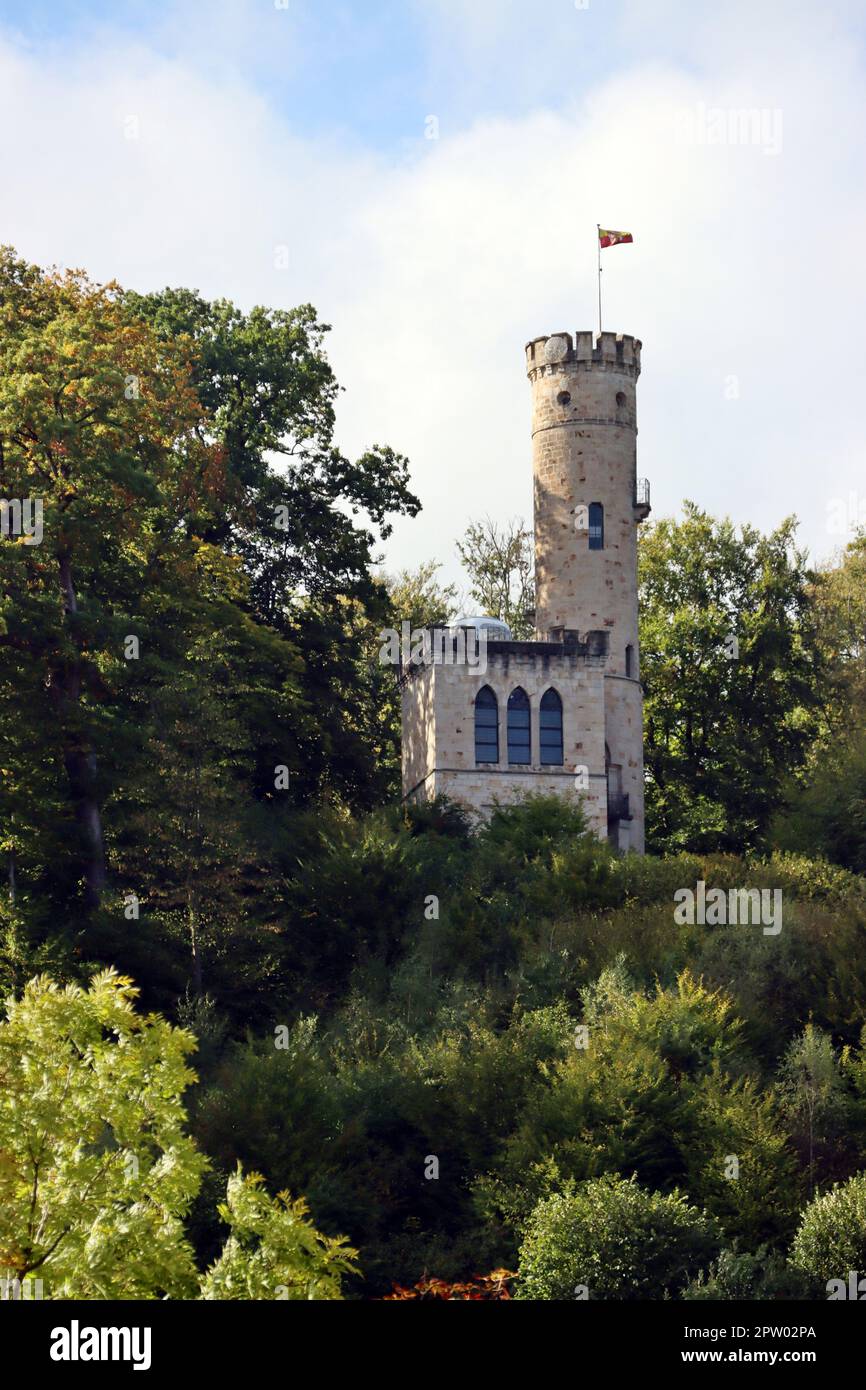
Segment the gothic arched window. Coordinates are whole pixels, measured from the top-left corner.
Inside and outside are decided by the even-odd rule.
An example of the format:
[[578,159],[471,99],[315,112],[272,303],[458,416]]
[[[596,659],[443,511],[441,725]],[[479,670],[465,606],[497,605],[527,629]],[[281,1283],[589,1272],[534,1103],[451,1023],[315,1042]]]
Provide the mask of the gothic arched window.
[[602,504],[594,502],[589,505],[588,525],[589,529],[589,550],[604,550],[604,509]]
[[518,687],[514,690],[509,698],[507,712],[507,724],[508,764],[527,765],[531,762],[530,703],[524,690]]
[[495,694],[489,686],[485,686],[478,693],[475,700],[475,758],[477,763],[499,763],[498,737],[498,705]]
[[555,690],[550,689],[543,696],[540,703],[540,760],[542,765],[551,766],[562,766],[564,761],[563,726],[563,711],[561,698]]

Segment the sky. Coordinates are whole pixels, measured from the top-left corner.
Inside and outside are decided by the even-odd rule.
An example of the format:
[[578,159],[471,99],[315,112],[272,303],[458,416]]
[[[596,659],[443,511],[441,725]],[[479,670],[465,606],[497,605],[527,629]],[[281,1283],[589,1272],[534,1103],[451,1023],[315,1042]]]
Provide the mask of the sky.
[[443,578],[460,579],[455,544],[472,518],[532,518],[530,399],[523,345],[541,334],[596,327],[596,224],[632,232],[635,243],[604,252],[605,327],[643,340],[637,472],[651,481],[654,516],[678,515],[683,499],[766,530],[794,513],[813,559],[826,559],[866,521],[860,349],[866,284],[866,11],[861,0],[726,0],[725,5],[673,0],[150,0],[0,0],[0,239],[37,264],[76,266],[142,291],[183,284],[249,306],[312,303],[330,326],[327,350],[341,385],[337,441],[347,454],[385,443],[409,456],[422,514],[398,522],[383,555],[389,570],[440,560]]

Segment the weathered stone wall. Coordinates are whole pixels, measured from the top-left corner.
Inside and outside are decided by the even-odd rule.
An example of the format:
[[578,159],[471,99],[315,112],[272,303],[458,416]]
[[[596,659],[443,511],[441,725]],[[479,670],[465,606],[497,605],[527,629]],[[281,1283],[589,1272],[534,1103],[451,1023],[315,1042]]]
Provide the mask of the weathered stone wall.
[[[536,627],[540,639],[554,626],[580,630],[608,630],[610,639],[609,672],[625,675],[627,644],[634,646],[637,676],[636,511],[636,384],[640,369],[640,342],[605,332],[594,351],[591,333],[578,333],[575,346],[567,333],[539,339],[527,346],[527,367],[532,387],[532,421],[537,602]],[[589,550],[589,534],[577,509],[596,502],[604,506],[604,550]]]
[[[641,514],[636,505],[636,386],[641,367],[641,343],[632,337],[603,333],[596,344],[589,331],[540,338],[527,345],[527,371],[531,383],[537,597],[536,624],[539,637],[555,626],[608,632],[606,735],[612,766],[622,769],[622,790],[629,795],[633,820],[620,826],[620,844],[627,835],[630,847],[643,851],[643,752],[637,588],[637,525]],[[590,550],[586,511],[593,502],[604,508],[604,548]]]
[[403,683],[401,694],[401,712],[402,782],[404,795],[425,799],[433,794],[426,784],[436,765],[436,729],[434,711],[434,666],[417,669],[410,682]]
[[640,686],[634,681],[619,677],[608,676],[605,680],[605,715],[606,737],[611,756],[611,763],[620,769],[620,790],[629,797],[630,821],[621,823],[618,829],[618,844],[621,849],[633,849],[641,853],[644,849],[644,794],[642,697]]
[[[443,792],[485,816],[496,801],[508,803],[531,791],[583,799],[592,824],[601,837],[608,834],[608,792],[628,796],[630,817],[614,825],[619,846],[644,851],[642,696],[640,691],[637,594],[637,524],[646,511],[636,505],[636,384],[640,374],[641,342],[631,337],[583,332],[538,338],[527,346],[527,372],[531,381],[538,643],[494,643],[484,672],[470,666],[428,665],[405,674],[403,689],[403,784],[406,797],[427,798]],[[474,699],[485,683],[497,694],[500,722],[499,764],[475,764]],[[542,767],[539,760],[539,701],[548,688],[555,687],[563,703],[564,767]],[[507,700],[518,685],[530,700],[533,762],[525,768],[507,765]],[[606,661],[598,661],[566,641],[547,641],[552,628],[581,635],[606,632],[609,645]],[[604,548],[590,550],[587,510],[592,502],[604,507]],[[588,768],[589,788],[584,791],[579,782],[579,769]]]
[[[606,834],[607,814],[604,740],[605,689],[603,664],[547,643],[541,651],[532,643],[496,643],[484,671],[466,666],[429,665],[410,674],[403,688],[404,795],[416,798],[445,794],[485,817],[496,800],[508,804],[530,793],[550,793],[583,802],[592,826],[601,835]],[[499,763],[475,764],[475,698],[482,686],[489,686],[496,696],[499,710]],[[540,760],[539,707],[542,695],[553,687],[563,703],[563,767],[542,767]],[[510,694],[520,686],[530,702],[531,765],[509,767],[507,749],[507,705]],[[587,770],[589,786],[584,788],[583,767]],[[436,728],[431,747],[429,728]],[[422,776],[421,769],[425,755],[428,760]]]

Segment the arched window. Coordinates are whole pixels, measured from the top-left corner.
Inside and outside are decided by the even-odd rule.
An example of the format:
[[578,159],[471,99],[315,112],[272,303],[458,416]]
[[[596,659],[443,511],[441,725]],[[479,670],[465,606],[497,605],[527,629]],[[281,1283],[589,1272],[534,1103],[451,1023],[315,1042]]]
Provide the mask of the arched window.
[[625,650],[625,673],[628,678],[634,678],[634,645],[628,644]]
[[507,718],[508,764],[529,765],[531,760],[530,705],[528,697],[522,688],[517,688],[512,693],[508,701]]
[[498,706],[495,694],[489,686],[485,686],[479,691],[475,701],[475,757],[477,763],[499,763],[498,737]]
[[588,525],[589,529],[589,550],[604,550],[604,509],[602,504],[594,502],[589,505]]
[[551,766],[562,766],[564,761],[563,734],[563,717],[562,702],[557,692],[551,688],[543,696],[540,703],[540,760],[542,765]]

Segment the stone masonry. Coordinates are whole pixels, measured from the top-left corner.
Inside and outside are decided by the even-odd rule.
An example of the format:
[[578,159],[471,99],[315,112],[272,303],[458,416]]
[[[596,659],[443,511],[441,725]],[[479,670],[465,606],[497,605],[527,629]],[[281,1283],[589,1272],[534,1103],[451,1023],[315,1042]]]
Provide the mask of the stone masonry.
[[[582,799],[591,826],[621,849],[644,850],[642,715],[637,606],[637,525],[649,512],[648,489],[636,477],[636,386],[640,371],[641,343],[633,337],[580,332],[537,338],[525,350],[531,388],[537,605],[535,642],[488,641],[485,671],[466,663],[420,662],[403,669],[402,692],[404,797],[416,799],[445,794],[485,816],[497,802],[510,803],[531,791]],[[475,697],[485,685],[496,695],[499,715],[499,763],[475,762]],[[538,709],[542,696],[552,688],[562,700],[563,765],[541,766]],[[520,767],[508,764],[507,713],[509,695],[518,688],[525,692],[530,706],[531,762]],[[591,544],[590,517],[595,525]]]

